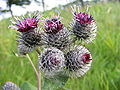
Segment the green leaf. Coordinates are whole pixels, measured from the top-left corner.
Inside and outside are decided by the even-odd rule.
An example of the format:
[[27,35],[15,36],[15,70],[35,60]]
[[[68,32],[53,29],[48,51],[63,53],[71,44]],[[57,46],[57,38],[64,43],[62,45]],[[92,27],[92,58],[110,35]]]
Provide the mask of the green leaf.
[[42,89],[45,90],[62,90],[64,87],[68,79],[68,77],[66,76],[60,75],[58,75],[52,78],[44,78],[43,85]]
[[20,86],[21,90],[37,90],[37,88],[28,82],[24,82],[21,86],[21,88]]

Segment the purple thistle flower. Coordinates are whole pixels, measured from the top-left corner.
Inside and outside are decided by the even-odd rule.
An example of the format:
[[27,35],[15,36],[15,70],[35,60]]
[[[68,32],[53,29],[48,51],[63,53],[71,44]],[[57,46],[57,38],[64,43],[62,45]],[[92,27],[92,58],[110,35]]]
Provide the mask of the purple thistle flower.
[[15,25],[9,26],[12,28],[17,29],[17,31],[21,32],[25,32],[31,30],[33,30],[38,27],[38,22],[40,22],[39,18],[34,16],[32,18],[28,17],[30,18],[25,18],[22,20],[21,20],[18,18],[16,18],[16,21],[18,22],[13,22],[13,21],[11,22]]
[[66,63],[67,75],[71,77],[80,77],[84,75],[90,68],[92,61],[92,57],[90,53],[86,48],[82,46],[79,46],[77,47],[73,50],[69,51],[66,55]]
[[65,65],[65,60],[63,52],[56,48],[55,48],[51,47],[53,48],[48,48],[45,50],[44,50],[42,54],[38,56],[39,62],[39,66],[38,64],[39,69],[45,73],[45,75],[49,77],[49,76],[53,76],[62,71],[64,66],[65,66],[64,63]]
[[93,41],[95,39],[96,35],[97,28],[96,23],[92,16],[89,14],[83,12],[77,11],[79,12],[74,11],[73,16],[74,14],[73,24],[72,22],[71,27],[73,27],[73,32],[76,37],[81,40],[87,43],[89,43]]
[[63,25],[60,20],[60,18],[59,20],[56,16],[55,18],[53,18],[50,20],[46,20],[45,27],[45,31],[46,33],[55,34],[59,32],[59,31],[63,29]]
[[52,18],[51,20],[47,20],[45,24],[46,39],[47,45],[50,46],[55,47],[61,50],[62,50],[68,47],[71,42],[71,38],[70,37],[71,33],[70,30],[69,30],[65,27],[63,25],[60,20],[62,19],[56,19],[59,17],[56,18]]
[[77,13],[75,12],[74,14],[75,20],[81,24],[91,24],[94,20],[92,16],[86,13],[80,12],[81,13]]
[[6,82],[2,88],[2,90],[20,90],[20,88],[15,84],[11,82]]
[[[44,34],[38,30],[41,28],[38,28],[38,22],[40,21],[39,18],[40,18],[38,15],[38,17],[35,15],[31,16],[29,16],[26,18],[22,17],[18,18],[16,17],[14,18],[17,22],[18,23],[11,21],[13,25],[9,27],[16,29],[20,32],[18,35],[18,41],[17,39],[18,43],[18,50],[19,54],[25,55],[26,54],[32,51],[42,45],[45,44],[44,39],[43,41],[44,37]],[[37,14],[39,13],[34,13]]]

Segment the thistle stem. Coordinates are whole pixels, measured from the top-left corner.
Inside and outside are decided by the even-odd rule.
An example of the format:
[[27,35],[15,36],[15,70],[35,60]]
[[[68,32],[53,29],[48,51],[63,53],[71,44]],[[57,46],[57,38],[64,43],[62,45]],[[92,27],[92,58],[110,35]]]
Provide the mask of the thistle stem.
[[41,73],[42,72],[38,71],[38,78],[37,76],[38,80],[38,90],[41,90]]
[[37,76],[38,76],[38,74],[37,70],[34,65],[29,55],[28,54],[26,55],[28,59],[34,70]]
[[[38,90],[41,90],[41,73],[38,69],[38,78],[37,76],[38,82]],[[36,51],[39,55],[40,53],[39,49],[36,49]]]
[[32,61],[29,55],[28,54],[26,55],[29,61],[33,68],[35,73],[36,73],[38,84],[38,90],[41,90],[41,74],[39,70],[38,72]]

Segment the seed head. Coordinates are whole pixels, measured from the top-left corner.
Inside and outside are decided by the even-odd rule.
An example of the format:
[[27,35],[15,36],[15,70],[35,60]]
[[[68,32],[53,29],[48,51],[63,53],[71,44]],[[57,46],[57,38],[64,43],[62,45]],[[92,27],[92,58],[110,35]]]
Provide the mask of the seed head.
[[80,77],[86,73],[90,68],[92,62],[92,58],[90,53],[86,48],[82,46],[79,46],[77,47],[73,50],[67,53],[66,56],[66,68],[68,73],[66,73],[70,76],[75,77]]

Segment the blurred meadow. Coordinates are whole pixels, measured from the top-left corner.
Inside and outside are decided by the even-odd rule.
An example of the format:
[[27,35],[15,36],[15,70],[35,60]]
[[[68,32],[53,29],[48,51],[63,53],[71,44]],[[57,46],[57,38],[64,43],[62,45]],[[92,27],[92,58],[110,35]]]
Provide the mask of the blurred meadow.
[[[93,61],[91,69],[87,73],[87,74],[80,78],[72,79],[74,78],[69,79],[65,86],[65,89],[62,90],[120,90],[120,40],[120,3],[116,2],[112,2],[110,3],[95,3],[91,4],[91,8],[89,10],[90,14],[94,17],[96,21],[98,26],[98,30],[96,40],[92,41],[94,42],[85,46],[89,48],[89,49],[92,54],[93,58]],[[7,28],[10,23],[9,18],[0,21],[0,86],[1,86],[7,81],[11,81],[17,84],[17,85],[21,85],[23,82],[27,81],[34,85],[35,87],[37,84],[35,74],[30,64],[26,58],[24,57],[16,57],[13,52],[17,52],[17,48],[16,35],[17,31]],[[58,11],[62,14],[60,14],[63,18],[63,23],[67,26],[69,25],[73,17],[72,15],[70,6],[65,6],[67,7],[53,9],[45,12],[43,16],[48,17],[55,13]],[[35,52],[30,54],[30,56],[32,59],[35,65],[37,66],[37,55]],[[84,9],[80,10],[84,12]]]

